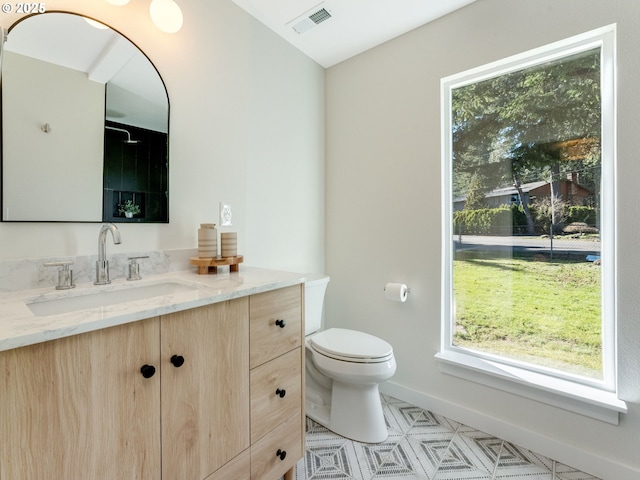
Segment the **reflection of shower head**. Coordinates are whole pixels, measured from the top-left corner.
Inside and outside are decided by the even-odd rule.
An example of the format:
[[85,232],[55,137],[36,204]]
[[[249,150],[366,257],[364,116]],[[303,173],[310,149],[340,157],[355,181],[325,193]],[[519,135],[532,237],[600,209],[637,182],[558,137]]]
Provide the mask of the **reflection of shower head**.
[[124,129],[109,126],[105,126],[105,129],[108,129],[121,132],[126,133],[127,137],[127,140],[124,140],[123,143],[130,144],[136,144],[140,143],[140,140],[132,140],[131,137],[130,132]]

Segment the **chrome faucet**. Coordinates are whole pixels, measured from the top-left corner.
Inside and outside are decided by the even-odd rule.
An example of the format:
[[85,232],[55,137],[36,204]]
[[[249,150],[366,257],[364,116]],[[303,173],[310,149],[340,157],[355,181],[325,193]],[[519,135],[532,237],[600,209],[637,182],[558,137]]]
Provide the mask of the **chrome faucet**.
[[110,223],[103,225],[100,231],[98,239],[98,259],[96,263],[96,278],[95,285],[104,285],[110,283],[109,272],[109,262],[106,258],[106,240],[107,232],[111,232],[114,244],[120,244],[121,242],[120,232],[114,224]]

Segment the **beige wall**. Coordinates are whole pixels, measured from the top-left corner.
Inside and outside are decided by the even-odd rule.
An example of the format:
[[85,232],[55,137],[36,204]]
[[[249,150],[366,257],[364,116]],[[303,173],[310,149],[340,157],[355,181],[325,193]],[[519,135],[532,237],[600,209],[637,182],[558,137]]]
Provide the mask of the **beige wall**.
[[[120,253],[161,249],[195,248],[199,223],[218,222],[219,202],[230,203],[233,209],[233,226],[220,231],[238,231],[239,253],[244,255],[245,264],[298,271],[321,271],[324,267],[323,235],[324,201],[324,70],[228,0],[179,0],[185,21],[182,30],[175,34],[162,33],[151,24],[147,1],[133,1],[121,8],[103,1],[47,0],[46,9],[72,11],[99,19],[125,35],[147,54],[165,80],[170,100],[170,225],[142,225],[120,224],[123,244],[110,247],[110,252]],[[98,224],[62,224],[0,223],[0,259],[39,258],[97,254]],[[0,24],[7,28],[18,18],[14,15],[2,14]]]
[[[640,225],[628,217],[637,204],[637,187],[640,176],[637,147],[640,101],[638,93],[640,29],[640,9],[636,0],[603,1],[599,0],[480,0],[470,6],[327,70],[327,272],[333,277],[328,287],[325,316],[328,325],[364,330],[383,337],[393,345],[399,367],[390,387],[420,402],[547,455],[611,480],[639,478],[638,433],[640,429],[640,331],[638,294],[640,253],[637,247]],[[620,391],[630,411],[617,427],[440,373],[435,357],[440,345],[441,181],[440,78],[612,23],[618,24],[618,206],[618,294],[617,307],[620,342]],[[388,281],[408,283],[412,291],[406,304],[384,301],[383,286]],[[634,467],[634,474],[625,469],[614,470],[616,464]]]

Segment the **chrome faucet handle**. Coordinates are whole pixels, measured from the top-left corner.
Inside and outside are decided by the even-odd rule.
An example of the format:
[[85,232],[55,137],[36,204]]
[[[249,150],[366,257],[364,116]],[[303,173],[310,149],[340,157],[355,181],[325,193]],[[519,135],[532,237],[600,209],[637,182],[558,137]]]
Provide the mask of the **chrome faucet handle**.
[[138,280],[142,279],[140,272],[138,260],[143,259],[149,258],[148,254],[147,256],[138,256],[128,257],[129,263],[129,272],[127,280],[132,281]]
[[73,261],[67,261],[48,262],[44,263],[44,267],[62,267],[58,272],[58,284],[55,288],[58,290],[63,290],[75,288],[75,285],[73,281],[73,272],[70,267],[73,263]]

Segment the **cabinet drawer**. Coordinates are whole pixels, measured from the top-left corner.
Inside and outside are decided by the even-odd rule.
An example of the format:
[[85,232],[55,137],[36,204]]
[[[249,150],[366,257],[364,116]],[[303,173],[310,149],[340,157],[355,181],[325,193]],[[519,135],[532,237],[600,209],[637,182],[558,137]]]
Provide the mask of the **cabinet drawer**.
[[251,443],[254,443],[270,431],[283,423],[291,416],[301,419],[302,401],[301,348],[299,347],[294,350],[258,367],[251,371],[250,377],[251,387]]
[[284,423],[251,447],[251,480],[276,479],[281,477],[286,471],[295,466],[298,460],[302,458],[303,454],[302,449],[302,439],[301,420],[300,416],[294,417],[292,416]]
[[302,318],[301,285],[297,285],[250,296],[250,367],[253,368],[281,355],[302,344]]

